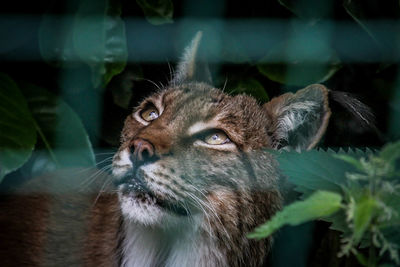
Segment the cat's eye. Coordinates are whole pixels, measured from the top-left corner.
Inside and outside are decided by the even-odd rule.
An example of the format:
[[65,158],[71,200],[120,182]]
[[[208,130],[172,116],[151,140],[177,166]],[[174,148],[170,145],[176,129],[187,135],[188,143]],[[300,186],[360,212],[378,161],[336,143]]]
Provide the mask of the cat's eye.
[[145,121],[149,122],[154,120],[158,118],[159,117],[159,113],[157,109],[153,106],[151,106],[146,108],[141,112],[141,116]]
[[230,142],[230,140],[226,134],[224,132],[220,131],[215,131],[217,132],[213,132],[205,136],[204,141],[206,143],[212,145],[221,145]]

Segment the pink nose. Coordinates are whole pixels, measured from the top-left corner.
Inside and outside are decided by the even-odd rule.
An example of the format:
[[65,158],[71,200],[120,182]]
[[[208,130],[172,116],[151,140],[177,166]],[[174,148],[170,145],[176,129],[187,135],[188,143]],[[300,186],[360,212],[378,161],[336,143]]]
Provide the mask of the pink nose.
[[136,160],[142,161],[146,159],[147,158],[151,158],[154,154],[154,149],[153,145],[149,142],[143,139],[139,138],[135,139],[134,139],[131,144],[131,148],[133,149],[132,153],[133,151],[132,157]]

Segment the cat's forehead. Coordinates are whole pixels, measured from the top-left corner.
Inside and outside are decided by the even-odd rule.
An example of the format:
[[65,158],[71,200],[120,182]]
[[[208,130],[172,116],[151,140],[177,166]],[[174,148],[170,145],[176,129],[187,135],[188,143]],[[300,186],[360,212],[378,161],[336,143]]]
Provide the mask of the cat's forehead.
[[191,83],[183,85],[169,88],[149,98],[153,103],[157,103],[159,106],[168,117],[175,119],[182,117],[190,121],[203,120],[207,120],[211,119],[221,112],[223,108],[223,103],[225,99],[229,99],[233,97],[227,95],[220,90],[203,83]]

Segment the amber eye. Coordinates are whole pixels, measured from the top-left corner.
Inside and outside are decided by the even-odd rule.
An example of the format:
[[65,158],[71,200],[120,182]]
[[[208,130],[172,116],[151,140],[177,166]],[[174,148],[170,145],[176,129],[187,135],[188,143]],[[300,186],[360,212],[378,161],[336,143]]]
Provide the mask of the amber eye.
[[226,134],[224,132],[220,131],[215,131],[217,132],[213,132],[207,135],[206,136],[204,140],[207,144],[214,145],[221,145],[230,142],[230,140]]
[[150,121],[157,119],[159,116],[158,110],[154,107],[147,107],[149,108],[145,108],[141,113],[141,116],[144,120],[149,122]]

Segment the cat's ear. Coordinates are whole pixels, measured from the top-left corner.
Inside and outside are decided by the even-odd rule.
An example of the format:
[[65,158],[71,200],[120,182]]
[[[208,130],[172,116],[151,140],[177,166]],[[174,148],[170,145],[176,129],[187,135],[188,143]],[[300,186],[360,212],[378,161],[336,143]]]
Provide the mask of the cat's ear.
[[285,148],[300,150],[313,148],[321,138],[326,130],[331,112],[328,103],[328,90],[324,85],[315,84],[300,90],[296,93],[287,93],[273,99],[264,105],[264,107],[271,121],[269,132],[273,140],[273,148]]
[[202,38],[202,33],[203,32],[199,31],[192,40],[189,46],[186,47],[175,72],[172,81],[169,83],[172,85],[179,85],[184,83],[193,82],[204,82],[210,84],[212,83],[211,79],[211,75],[207,63],[199,57],[199,50],[200,42]]

